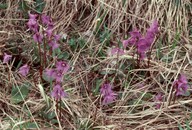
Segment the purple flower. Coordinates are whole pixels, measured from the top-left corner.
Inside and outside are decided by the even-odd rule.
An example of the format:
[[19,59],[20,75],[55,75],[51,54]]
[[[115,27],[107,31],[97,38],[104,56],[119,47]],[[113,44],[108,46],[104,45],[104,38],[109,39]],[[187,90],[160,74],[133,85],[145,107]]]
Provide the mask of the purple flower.
[[8,63],[9,61],[10,59],[11,61],[12,55],[9,55],[5,53],[4,52],[3,63]]
[[136,29],[134,30],[130,32],[129,32],[131,36],[131,37],[138,38],[138,39],[142,37],[141,33]]
[[53,77],[56,81],[56,82],[60,83],[62,81],[63,75],[64,75],[62,71],[60,70],[55,69],[54,74],[53,72]]
[[125,40],[123,40],[122,43],[124,48],[126,48],[129,43],[129,39]]
[[51,23],[51,18],[48,16],[44,14],[41,16],[42,22],[43,24],[48,25]]
[[52,49],[53,50],[57,49],[59,46],[59,45],[56,41],[52,40],[51,42],[50,40],[48,44]]
[[56,35],[54,35],[54,39],[55,41],[59,41],[60,39],[60,35],[58,34]]
[[188,82],[186,76],[182,74],[180,74],[180,76],[178,78],[173,84],[176,90],[176,96],[183,95],[187,92],[188,86]]
[[51,96],[56,99],[58,99],[56,100],[60,99],[64,97],[67,97],[67,93],[63,90],[62,89],[60,84],[56,84],[53,88],[52,93],[51,91]]
[[109,84],[103,84],[100,90],[100,92],[103,97],[102,105],[103,104],[104,105],[106,105],[112,102],[116,99],[117,94],[115,94],[112,90],[112,86]]
[[139,39],[139,40],[137,44],[138,53],[145,52],[149,47],[147,43],[147,40],[143,38]]
[[33,32],[37,32],[38,28],[38,24],[36,18],[38,15],[36,14],[29,14],[29,18],[30,16],[28,23],[27,24],[30,30],[35,31]]
[[65,73],[70,69],[70,65],[65,61],[57,61],[56,64],[56,69],[61,71],[61,72]]
[[47,37],[50,39],[52,35],[53,31],[53,29],[51,29],[47,28],[45,31]]
[[30,67],[26,64],[24,65],[23,66],[19,68],[19,72],[22,76],[26,76],[29,72]]
[[116,98],[116,96],[113,92],[112,94],[106,95],[104,97],[102,103],[104,105],[106,105],[113,102]]
[[155,34],[159,32],[158,27],[158,21],[156,20],[155,19],[148,30],[150,32],[156,33]]
[[36,32],[33,36],[33,38],[35,42],[42,43],[43,37],[43,35],[38,32]]
[[113,48],[111,51],[112,56],[113,55],[118,54],[119,55],[123,55],[124,54],[124,50],[119,48]]
[[162,103],[163,97],[161,93],[158,93],[155,97],[154,101],[157,102],[155,105],[157,109],[161,109],[160,108],[162,104],[161,101]]
[[34,19],[35,21],[38,15],[36,14],[30,14],[29,12],[29,19]]
[[158,24],[157,20],[154,20],[151,26],[149,26],[151,27],[147,29],[147,34],[146,32],[145,39],[146,39],[148,43],[147,42],[148,46],[152,46],[151,45],[153,42],[155,38],[155,34],[157,34],[159,30],[158,29]]
[[123,45],[125,49],[127,46],[128,45],[132,45],[130,46],[136,45],[138,41],[142,36],[140,32],[136,29],[130,32],[131,37],[128,39],[123,41]]

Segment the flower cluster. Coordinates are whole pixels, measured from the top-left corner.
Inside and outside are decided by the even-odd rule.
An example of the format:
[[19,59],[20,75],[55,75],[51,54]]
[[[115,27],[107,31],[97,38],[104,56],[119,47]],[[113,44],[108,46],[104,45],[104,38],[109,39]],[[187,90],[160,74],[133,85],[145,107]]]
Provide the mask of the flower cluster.
[[47,40],[49,47],[53,50],[59,47],[58,41],[60,40],[60,35],[53,34],[53,26],[54,28],[53,24],[52,19],[48,16],[44,14],[41,15],[41,21],[43,26],[41,26],[45,28],[43,32],[45,33],[43,33],[38,30],[40,30],[39,28],[39,24],[37,20],[38,15],[36,14],[29,14],[29,20],[27,24],[30,30],[34,33],[33,36],[34,41],[40,44],[44,42],[43,41],[44,36],[46,36],[45,39]]
[[155,20],[150,27],[151,28],[148,28],[146,33],[145,36],[141,36],[143,35],[136,29],[130,32],[131,37],[128,39],[123,41],[123,45],[125,49],[128,45],[132,46],[135,46],[137,49],[137,54],[139,55],[139,59],[142,60],[146,57],[146,50],[147,52],[150,48],[154,40],[156,35],[158,32],[158,22]]
[[61,87],[62,80],[65,73],[70,69],[70,65],[65,61],[57,61],[55,67],[55,68],[50,69],[46,69],[45,72],[45,74],[48,78],[49,79],[55,80],[56,85],[54,87],[51,95],[57,99],[59,98],[57,97],[64,97],[64,95],[66,95],[64,91],[62,93],[61,90],[62,90]]
[[103,97],[103,101],[102,102],[103,105],[106,105],[112,102],[116,99],[117,94],[114,93],[112,89],[112,85],[110,84],[103,84],[101,87],[100,92]]
[[[30,67],[26,64],[22,66],[19,68],[19,69],[18,73],[21,74],[21,75],[26,77],[29,72]],[[3,63],[7,63],[11,60],[12,56],[13,55],[7,55],[9,54],[5,53],[4,52]]]
[[175,84],[173,84],[176,90],[176,96],[182,95],[186,94],[188,87],[188,82],[186,76],[182,74],[180,74],[180,75],[176,81],[173,83]]

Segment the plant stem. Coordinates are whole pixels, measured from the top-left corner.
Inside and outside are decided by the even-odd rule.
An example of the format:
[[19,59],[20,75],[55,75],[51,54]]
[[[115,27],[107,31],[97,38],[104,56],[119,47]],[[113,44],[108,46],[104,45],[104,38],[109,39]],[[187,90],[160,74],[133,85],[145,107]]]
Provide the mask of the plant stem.
[[42,82],[42,74],[43,68],[42,70],[42,65],[41,52],[41,48],[39,43],[37,43],[38,45],[39,51],[40,63],[40,67],[39,71],[41,80]]
[[44,68],[46,68],[46,44],[44,40]]

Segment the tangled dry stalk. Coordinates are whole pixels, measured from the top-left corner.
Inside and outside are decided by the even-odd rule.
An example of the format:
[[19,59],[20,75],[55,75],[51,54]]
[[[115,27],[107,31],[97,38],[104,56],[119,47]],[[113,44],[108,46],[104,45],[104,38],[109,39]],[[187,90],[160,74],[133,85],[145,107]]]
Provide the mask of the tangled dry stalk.
[[[191,96],[187,97],[180,97],[174,101],[171,93],[173,88],[172,81],[175,80],[179,73],[183,73],[187,75],[190,84],[192,80],[192,58],[192,39],[190,30],[192,29],[192,4],[191,0],[118,0],[46,0],[46,4],[43,12],[51,16],[55,24],[55,31],[60,33],[67,34],[67,40],[74,35],[78,35],[86,39],[86,46],[78,50],[72,51],[67,44],[61,44],[63,51],[68,51],[72,56],[70,62],[72,66],[72,70],[70,74],[72,78],[66,81],[63,86],[69,94],[69,98],[62,100],[66,107],[62,109],[62,121],[55,125],[41,115],[39,115],[39,111],[49,112],[55,110],[54,103],[46,110],[47,103],[38,85],[40,81],[34,64],[31,79],[18,76],[15,70],[11,69],[14,65],[13,62],[10,66],[0,63],[0,75],[1,79],[0,86],[0,128],[5,129],[10,128],[10,121],[3,119],[7,117],[13,122],[13,128],[30,121],[33,121],[41,126],[39,129],[43,129],[47,123],[54,127],[62,129],[122,129],[145,129],[149,130],[154,129],[178,129],[179,124],[183,127],[187,128],[186,121],[190,130],[192,125],[191,114],[192,108],[192,103]],[[158,60],[155,55],[159,49],[158,43],[152,53],[152,60],[150,68],[137,69],[133,69],[128,72],[123,72],[111,63],[117,57],[109,57],[105,59],[98,57],[98,51],[102,48],[106,54],[107,48],[96,36],[93,32],[98,33],[98,29],[103,30],[105,25],[111,31],[110,46],[117,45],[117,41],[125,38],[132,29],[137,28],[144,32],[154,19],[157,19],[160,25],[159,41],[161,54],[165,60]],[[32,55],[32,50],[26,50],[31,48],[31,35],[27,32],[26,21],[27,21],[21,11],[18,10],[18,4],[19,0],[3,0],[0,3],[8,3],[6,9],[0,9],[0,55],[2,58],[3,52],[11,52],[17,57],[15,61],[22,59],[25,61],[33,61]],[[93,69],[99,66],[100,71],[108,72],[117,69],[117,74],[112,79],[115,83],[116,89],[123,96],[110,107],[104,107],[100,105],[100,99],[99,95],[93,96],[92,90],[96,85],[95,81],[100,78],[106,78],[106,74],[102,75]],[[31,93],[23,104],[11,104],[10,99],[10,92],[13,85],[19,85],[25,82],[29,82],[31,86]],[[164,101],[161,109],[155,109],[152,95],[145,96],[149,93],[154,94],[158,92],[162,92]],[[131,52],[131,48],[126,55],[119,57],[119,65],[126,64],[131,61],[132,56],[127,55]],[[140,72],[150,72],[151,76],[148,78],[141,77]],[[34,4],[33,0],[25,0],[30,4]],[[170,49],[176,41],[176,47]],[[12,52],[12,50],[17,47],[17,52]],[[46,92],[49,92],[48,88],[44,88]],[[30,119],[26,116],[31,114]],[[139,87],[142,83],[143,87]],[[179,33],[179,38],[176,37]],[[23,47],[25,50],[21,51]]]

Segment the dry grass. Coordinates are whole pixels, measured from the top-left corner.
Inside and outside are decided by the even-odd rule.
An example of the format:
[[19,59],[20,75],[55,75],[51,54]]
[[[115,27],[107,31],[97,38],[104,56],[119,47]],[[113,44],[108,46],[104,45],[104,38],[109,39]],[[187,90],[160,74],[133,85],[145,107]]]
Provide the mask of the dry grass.
[[[7,65],[0,63],[0,75],[1,79],[0,86],[0,129],[15,128],[20,125],[30,121],[39,124],[39,129],[48,129],[45,124],[47,123],[54,127],[61,129],[112,129],[116,130],[133,129],[145,129],[149,130],[158,129],[178,129],[179,124],[187,129],[186,120],[191,128],[192,124],[191,115],[192,107],[191,95],[187,97],[178,97],[175,101],[171,95],[172,91],[172,83],[177,77],[180,72],[186,74],[190,84],[192,80],[192,58],[192,41],[190,31],[192,28],[192,2],[189,0],[136,0],[91,0],[46,0],[46,5],[43,12],[51,16],[55,24],[55,31],[59,33],[64,33],[68,35],[67,42],[61,46],[63,51],[67,51],[71,55],[70,62],[73,70],[69,72],[70,78],[66,80],[63,86],[69,95],[69,98],[61,100],[66,105],[62,110],[62,120],[57,124],[53,124],[41,114],[46,114],[51,111],[55,111],[55,101],[48,97],[50,102],[47,102],[38,85],[40,81],[37,70],[33,62],[31,47],[31,35],[25,30],[27,29],[25,24],[27,20],[22,13],[18,11],[18,0],[3,0],[0,4],[4,2],[8,3],[7,9],[0,9],[0,54],[1,58],[4,52],[12,53],[15,57],[15,62],[21,59],[25,62],[29,62],[32,66],[32,72],[29,78],[21,78],[14,69],[15,64]],[[118,41],[127,37],[129,31],[136,27],[144,32],[154,19],[157,19],[160,25],[160,30],[157,43],[152,53],[151,65],[149,68],[141,67],[141,69],[134,69],[124,72],[120,68],[112,64],[116,57],[107,57],[103,58],[99,56],[98,52],[101,48],[106,54],[108,48],[117,45]],[[96,80],[101,79],[107,80],[107,77],[111,78],[115,86],[114,90],[123,96],[110,106],[100,106],[101,99],[99,95],[93,95],[92,90],[96,85]],[[14,105],[10,102],[11,94],[11,89],[13,85],[20,85],[25,82],[29,82],[31,87],[31,93],[23,103]],[[84,47],[80,49],[73,50],[66,44],[72,36],[77,36],[86,39],[86,43]],[[110,38],[110,46],[106,46],[93,32],[100,30],[104,30],[104,23],[112,34]],[[163,93],[164,102],[160,109],[154,109],[153,96],[159,92]],[[118,62],[119,66],[125,65],[129,66],[131,61],[130,49],[127,54],[119,57]],[[156,54],[159,48],[162,55],[167,59],[171,56],[171,60],[158,60]],[[117,69],[117,73],[113,75],[101,74],[100,71],[110,72]],[[146,78],[142,76],[141,72],[150,72],[150,77]],[[44,88],[47,96],[49,96],[49,88]],[[29,4],[33,4],[33,0],[26,0]],[[177,42],[176,47],[171,49],[174,42]],[[9,126],[11,121],[14,126]],[[142,83],[144,87],[139,87]],[[176,37],[179,33],[179,38]],[[160,43],[160,48],[157,47]],[[9,120],[4,119],[9,117]]]

